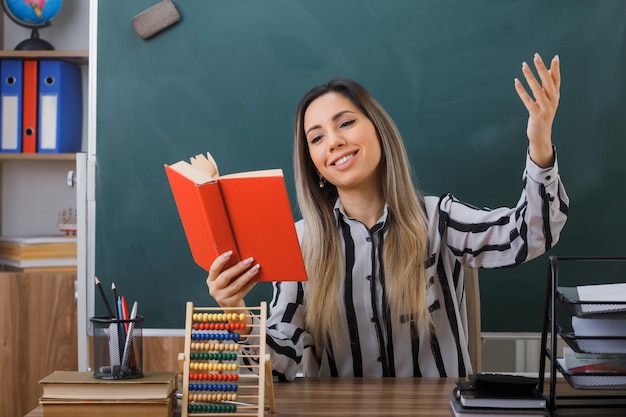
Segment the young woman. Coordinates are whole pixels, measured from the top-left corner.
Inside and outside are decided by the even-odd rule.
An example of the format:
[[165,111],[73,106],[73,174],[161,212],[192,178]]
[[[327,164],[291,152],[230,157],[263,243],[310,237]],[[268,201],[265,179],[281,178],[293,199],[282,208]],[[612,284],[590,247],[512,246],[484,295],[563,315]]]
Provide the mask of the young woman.
[[[276,283],[266,330],[274,375],[283,380],[293,380],[298,364],[306,357],[305,376],[465,376],[472,372],[467,344],[463,265],[475,268],[513,267],[540,255],[555,244],[566,221],[569,201],[559,176],[551,130],[559,99],[560,77],[558,56],[553,59],[548,69],[537,54],[533,59],[539,81],[525,62],[521,68],[532,94],[532,98],[517,78],[513,85],[529,113],[527,132],[529,143],[520,199],[515,207],[490,210],[468,206],[448,194],[438,197],[421,197],[412,181],[411,172],[402,139],[392,119],[365,89],[350,79],[337,79],[308,91],[296,111],[294,157],[297,196],[303,219],[296,224],[309,281]],[[228,269],[222,269],[231,252],[217,257],[206,280],[211,295],[221,306],[245,308],[244,297],[254,284],[253,278],[261,267],[250,258]],[[249,327],[243,335],[259,329]]]

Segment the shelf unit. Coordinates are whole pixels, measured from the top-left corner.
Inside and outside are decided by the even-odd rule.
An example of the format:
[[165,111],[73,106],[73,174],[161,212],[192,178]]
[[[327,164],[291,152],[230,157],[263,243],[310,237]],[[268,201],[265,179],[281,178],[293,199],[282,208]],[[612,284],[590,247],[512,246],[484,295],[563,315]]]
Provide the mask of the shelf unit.
[[[76,172],[76,153],[45,154],[33,153],[28,154],[16,153],[0,153],[0,192],[2,197],[0,201],[0,234],[39,234],[37,222],[29,223],[25,220],[26,216],[39,219],[35,213],[36,209],[50,208],[50,204],[55,202],[50,200],[50,188],[60,190],[59,201],[55,203],[58,208],[69,200],[67,192],[63,190],[69,170]],[[89,64],[89,52],[80,50],[22,51],[16,50],[0,50],[0,60],[15,59],[36,59],[40,60],[59,59],[85,67]],[[23,212],[15,208],[15,201],[19,201],[21,205],[25,201],[29,202],[28,209]],[[42,235],[52,233],[55,229],[51,226],[44,226],[41,231]],[[43,172],[38,171],[50,171],[51,178],[59,178],[49,180]],[[84,101],[88,89],[84,89]],[[41,190],[41,199],[36,198]],[[76,206],[75,201],[71,201],[71,206]],[[50,222],[46,216],[46,225]],[[54,181],[51,188],[49,181]],[[21,229],[27,226],[23,233]],[[45,182],[41,184],[42,177]]]
[[[80,306],[84,304],[84,279],[81,273],[0,272],[0,277],[8,290],[0,293],[3,308],[0,339],[12,342],[6,347],[11,349],[0,361],[4,361],[5,379],[5,392],[0,391],[0,417],[23,416],[38,405],[40,394],[40,379],[55,370],[77,370],[82,356],[78,339],[86,333],[83,316],[79,318]],[[35,234],[58,231],[56,227],[58,210],[72,206],[78,208],[79,184],[72,189],[67,186],[68,170],[83,175],[82,154],[18,154],[0,153],[0,234]],[[44,51],[19,51],[11,49],[30,34],[30,30],[20,27],[9,21],[0,8],[0,25],[4,24],[0,34],[0,60],[35,59],[41,60],[58,59],[81,66],[83,87],[83,151],[87,148],[89,130],[88,109],[90,91],[89,86],[90,29],[92,9],[98,4],[94,1],[71,0],[65,2],[57,21],[42,32],[44,39],[51,41],[58,50]],[[38,343],[33,343],[32,334],[36,334]],[[40,346],[55,347],[41,350]]]
[[[539,388],[548,400],[548,406],[551,416],[556,417],[559,409],[564,408],[626,408],[626,372],[572,372],[560,365],[557,355],[557,339],[563,339],[574,352],[589,353],[602,353],[623,354],[626,359],[626,337],[610,336],[576,337],[570,326],[560,326],[558,320],[558,310],[566,310],[568,315],[584,318],[626,319],[626,302],[580,301],[575,287],[559,287],[559,262],[597,263],[602,262],[626,262],[626,257],[561,257],[551,256],[549,259],[539,371]],[[581,391],[581,395],[559,395],[556,391],[556,379],[560,373],[571,387]],[[546,361],[550,360],[549,379],[549,393],[545,394]],[[611,352],[598,350],[600,346],[611,346]]]

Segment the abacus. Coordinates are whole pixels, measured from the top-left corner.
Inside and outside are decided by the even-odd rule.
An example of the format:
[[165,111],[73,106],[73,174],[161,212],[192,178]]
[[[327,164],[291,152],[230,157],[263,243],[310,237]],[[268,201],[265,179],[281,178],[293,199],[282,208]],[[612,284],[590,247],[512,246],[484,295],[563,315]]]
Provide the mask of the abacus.
[[[274,411],[273,387],[269,354],[265,354],[266,346],[266,303],[262,302],[259,307],[248,308],[248,314],[232,312],[239,308],[194,307],[193,302],[187,302],[184,351],[182,417],[223,415],[228,414],[235,416],[264,416],[266,395],[268,400],[270,413]],[[250,316],[258,319],[258,336],[249,334],[247,346],[258,348],[259,355],[243,355],[240,350],[238,330],[243,328]],[[238,359],[245,358],[258,359],[258,365],[247,365]]]

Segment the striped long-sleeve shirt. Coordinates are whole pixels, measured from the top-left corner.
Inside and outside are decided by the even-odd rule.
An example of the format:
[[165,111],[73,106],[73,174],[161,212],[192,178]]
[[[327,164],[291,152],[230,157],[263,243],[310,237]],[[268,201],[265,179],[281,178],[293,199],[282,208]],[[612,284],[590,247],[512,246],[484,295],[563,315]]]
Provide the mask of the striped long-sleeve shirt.
[[[343,288],[343,318],[352,324],[346,334],[331,343],[332,355],[327,352],[313,353],[311,336],[305,326],[303,306],[306,282],[276,282],[267,325],[267,341],[274,375],[283,380],[294,380],[298,364],[305,358],[305,376],[464,376],[472,372],[467,343],[467,326],[462,265],[489,268],[514,266],[539,256],[556,243],[567,218],[569,201],[559,176],[557,162],[552,168],[541,169],[527,157],[521,197],[514,208],[481,209],[462,203],[449,194],[438,197],[425,197],[429,226],[429,256],[426,263],[427,285],[427,302],[434,321],[434,332],[419,328],[417,334],[411,332],[410,324],[389,320],[384,303],[384,277],[381,273],[382,252],[386,231],[387,210],[372,229],[346,215],[339,201],[335,207],[337,227],[347,270]],[[306,230],[302,219],[295,225],[301,240]]]

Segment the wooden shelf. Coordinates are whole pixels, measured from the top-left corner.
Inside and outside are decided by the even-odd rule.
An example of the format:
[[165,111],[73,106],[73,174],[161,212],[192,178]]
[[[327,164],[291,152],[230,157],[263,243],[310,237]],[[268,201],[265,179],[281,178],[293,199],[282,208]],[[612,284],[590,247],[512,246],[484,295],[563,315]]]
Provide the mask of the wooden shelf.
[[62,59],[76,64],[83,65],[88,64],[89,56],[89,51],[66,51],[48,50],[38,51],[4,50],[0,50],[0,58],[9,59],[25,59],[29,58],[46,59]]
[[56,160],[63,160],[72,161],[76,159],[76,153],[58,153],[54,154],[40,153],[0,153],[0,162],[4,161],[13,160],[31,160],[35,161]]

